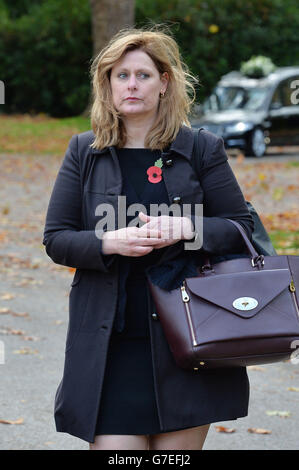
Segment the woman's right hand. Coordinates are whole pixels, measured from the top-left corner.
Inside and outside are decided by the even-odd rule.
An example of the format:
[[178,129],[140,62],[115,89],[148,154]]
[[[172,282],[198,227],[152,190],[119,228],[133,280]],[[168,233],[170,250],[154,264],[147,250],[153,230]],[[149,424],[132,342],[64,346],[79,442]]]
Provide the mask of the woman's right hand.
[[151,252],[155,247],[157,245],[161,244],[161,234],[160,230],[154,229],[149,230],[136,227],[127,227],[114,231],[108,231],[103,234],[102,241],[102,250],[104,254],[117,254],[125,256],[143,256]]

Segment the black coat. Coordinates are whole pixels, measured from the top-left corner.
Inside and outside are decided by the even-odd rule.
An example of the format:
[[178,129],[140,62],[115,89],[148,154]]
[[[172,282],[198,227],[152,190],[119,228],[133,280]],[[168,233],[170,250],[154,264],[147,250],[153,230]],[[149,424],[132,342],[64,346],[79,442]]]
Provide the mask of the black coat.
[[[122,177],[114,146],[100,151],[89,148],[95,136],[91,130],[72,137],[53,189],[47,213],[43,241],[47,253],[55,263],[76,268],[69,298],[69,324],[66,343],[64,373],[55,396],[55,417],[57,430],[71,434],[90,442],[94,442],[94,433],[100,401],[109,341],[118,306],[120,255],[102,255],[102,242],[94,230],[99,219],[94,211],[100,203],[109,203],[114,207],[117,219],[118,198],[122,190]],[[204,153],[198,169],[199,179],[190,164],[193,145],[193,133],[188,127],[182,126],[167,155],[163,155],[163,176],[169,200],[185,204],[203,203],[203,247],[193,253],[200,265],[203,252],[217,255],[244,252],[244,245],[238,231],[226,218],[234,219],[243,226],[250,238],[253,228],[253,222],[238,184],[228,163],[222,139],[204,130],[201,134]],[[156,398],[161,430],[190,427],[247,415],[249,391],[248,379],[245,368],[203,371],[187,371],[177,367],[171,354],[159,321],[149,319]],[[164,249],[159,265],[162,271],[167,263],[181,259],[183,251],[182,241]],[[153,275],[159,283],[159,269]]]

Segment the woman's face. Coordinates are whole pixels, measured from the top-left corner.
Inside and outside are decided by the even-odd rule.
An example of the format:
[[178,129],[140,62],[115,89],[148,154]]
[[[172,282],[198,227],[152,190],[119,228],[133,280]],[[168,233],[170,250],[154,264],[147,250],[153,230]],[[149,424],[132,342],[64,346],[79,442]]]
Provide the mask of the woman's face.
[[157,112],[160,98],[160,92],[165,93],[168,81],[168,75],[165,71],[161,76],[154,63],[147,53],[141,50],[138,49],[128,52],[112,67],[110,79],[114,107],[120,112],[122,116],[143,118],[145,117],[154,118]]

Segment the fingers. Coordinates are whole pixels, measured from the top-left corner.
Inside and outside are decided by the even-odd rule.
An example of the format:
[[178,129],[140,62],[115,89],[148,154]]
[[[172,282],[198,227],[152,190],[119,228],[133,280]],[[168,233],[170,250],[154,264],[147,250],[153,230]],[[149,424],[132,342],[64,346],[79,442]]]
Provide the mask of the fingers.
[[148,221],[143,226],[139,228],[140,235],[144,233],[145,236],[156,236],[151,234],[151,230],[158,230],[160,233],[159,237],[166,239],[178,240],[182,239],[183,229],[184,231],[184,225],[186,225],[186,221],[181,217],[172,217],[163,215],[155,217],[152,217],[144,215],[144,217],[139,217],[145,221],[145,218],[148,217]]
[[142,228],[138,228],[136,235],[141,238],[161,238],[162,235],[160,230],[158,229],[151,229],[148,227],[140,227]]
[[152,218],[146,214],[142,213],[144,212],[139,212],[139,214],[138,215],[141,220],[147,222]]
[[143,228],[142,226],[141,228],[135,227],[128,227],[113,231],[104,233],[107,237],[119,240],[128,240],[140,238],[149,238],[154,239],[159,237],[161,241],[161,234],[160,230],[147,227]]
[[134,238],[130,239],[130,244],[141,246],[155,245],[162,244],[160,243],[166,241],[160,238],[146,237],[136,237],[138,238]]
[[154,247],[152,246],[138,246],[134,248],[129,255],[130,256],[135,256],[133,257],[141,256],[145,255],[153,251]]

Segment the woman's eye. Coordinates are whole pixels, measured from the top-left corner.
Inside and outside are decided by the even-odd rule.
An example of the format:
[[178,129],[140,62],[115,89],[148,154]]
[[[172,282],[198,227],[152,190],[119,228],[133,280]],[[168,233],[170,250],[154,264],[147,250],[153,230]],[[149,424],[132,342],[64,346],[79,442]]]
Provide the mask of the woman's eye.
[[140,73],[139,76],[144,79],[149,77],[149,74],[145,73]]
[[[137,74],[137,77],[143,79],[147,79],[149,76],[149,74],[141,72]],[[128,74],[125,72],[121,72],[117,74],[120,79],[124,79],[128,78]]]

